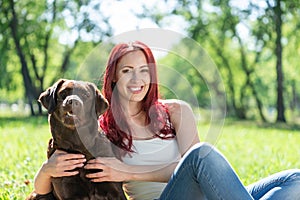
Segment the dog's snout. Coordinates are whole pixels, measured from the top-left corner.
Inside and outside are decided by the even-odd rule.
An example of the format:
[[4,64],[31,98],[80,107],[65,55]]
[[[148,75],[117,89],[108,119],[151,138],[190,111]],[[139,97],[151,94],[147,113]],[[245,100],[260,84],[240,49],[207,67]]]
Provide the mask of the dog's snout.
[[68,96],[65,100],[65,103],[66,105],[70,105],[75,107],[79,107],[83,105],[83,101],[76,95],[72,95]]
[[81,104],[80,103],[78,100],[74,99],[69,99],[68,101],[67,99],[67,104],[69,104],[73,106],[77,107]]

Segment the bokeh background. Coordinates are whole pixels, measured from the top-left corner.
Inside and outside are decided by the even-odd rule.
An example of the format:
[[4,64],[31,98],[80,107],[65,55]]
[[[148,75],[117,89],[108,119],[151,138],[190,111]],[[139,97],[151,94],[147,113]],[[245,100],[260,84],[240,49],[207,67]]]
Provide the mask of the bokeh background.
[[[23,199],[32,191],[34,175],[46,158],[47,141],[50,137],[46,113],[37,101],[39,94],[60,78],[82,79],[94,82],[101,88],[101,76],[114,38],[132,33],[142,37],[145,30],[157,30],[179,36],[174,44],[165,48],[158,48],[168,41],[175,41],[165,35],[147,35],[147,40],[152,38],[159,43],[153,45],[159,68],[160,90],[164,98],[180,98],[190,103],[199,122],[199,136],[201,140],[209,140],[208,135],[212,135],[213,143],[224,153],[239,175],[244,184],[249,184],[272,173],[289,168],[300,168],[300,78],[300,4],[299,0],[157,0],[148,1],[126,0],[0,0],[0,162],[0,199]],[[210,123],[213,117],[214,101],[219,101],[219,109],[223,111],[216,122],[220,128],[215,132]],[[200,69],[197,64],[207,66]]]

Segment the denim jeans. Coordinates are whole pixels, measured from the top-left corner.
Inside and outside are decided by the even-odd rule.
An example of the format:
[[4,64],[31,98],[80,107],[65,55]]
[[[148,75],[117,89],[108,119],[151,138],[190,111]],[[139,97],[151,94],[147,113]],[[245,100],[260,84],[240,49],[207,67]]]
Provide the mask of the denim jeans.
[[175,170],[169,182],[158,200],[242,200],[251,200],[255,199],[265,200],[269,199],[274,200],[300,200],[300,170],[291,170],[280,172],[255,183],[247,187],[244,187],[237,175],[224,156],[212,146],[206,143],[199,143],[192,147],[185,155]]

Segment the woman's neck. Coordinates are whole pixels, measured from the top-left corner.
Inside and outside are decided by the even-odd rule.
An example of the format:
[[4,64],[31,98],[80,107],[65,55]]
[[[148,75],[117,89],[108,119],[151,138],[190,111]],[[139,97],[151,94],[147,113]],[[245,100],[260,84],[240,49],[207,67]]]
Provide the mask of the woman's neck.
[[126,102],[122,104],[123,112],[124,110],[125,115],[129,118],[135,117],[141,114],[143,110],[142,107],[142,103],[140,102]]
[[128,125],[129,125],[132,132],[131,133],[133,137],[133,139],[137,140],[153,138],[156,135],[149,129],[149,125],[146,122],[146,117],[147,113],[143,110],[141,102],[127,102],[123,108],[125,115],[127,119]]

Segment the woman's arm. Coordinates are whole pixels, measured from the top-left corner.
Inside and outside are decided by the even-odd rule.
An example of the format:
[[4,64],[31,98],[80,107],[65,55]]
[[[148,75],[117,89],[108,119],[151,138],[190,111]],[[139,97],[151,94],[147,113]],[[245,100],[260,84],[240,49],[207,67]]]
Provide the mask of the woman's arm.
[[187,150],[191,148],[195,144],[200,142],[198,134],[197,126],[194,114],[190,106],[190,105],[183,101],[179,100],[175,100],[171,99],[173,100],[163,100],[162,103],[166,105],[169,111],[170,115],[170,119],[176,131],[176,136],[179,147],[179,150],[182,156],[184,155]]
[[176,162],[164,165],[151,165],[147,166],[137,165],[128,165],[115,158],[102,157],[98,157],[98,158],[88,161],[88,164],[84,167],[87,169],[102,169],[103,171],[96,173],[92,173],[87,175],[88,178],[91,178],[91,181],[98,182],[109,181],[120,182],[133,181],[131,180],[140,181],[145,181],[164,182],[168,182],[170,177],[178,163]]
[[38,194],[46,194],[52,192],[51,177],[53,177],[72,176],[78,174],[78,171],[73,171],[71,172],[67,170],[72,170],[78,167],[83,167],[85,161],[86,161],[83,155],[79,154],[69,154],[63,151],[57,150],[56,150],[52,156],[45,162],[43,163],[41,167],[38,171],[36,175],[34,180],[34,184],[35,192]]

